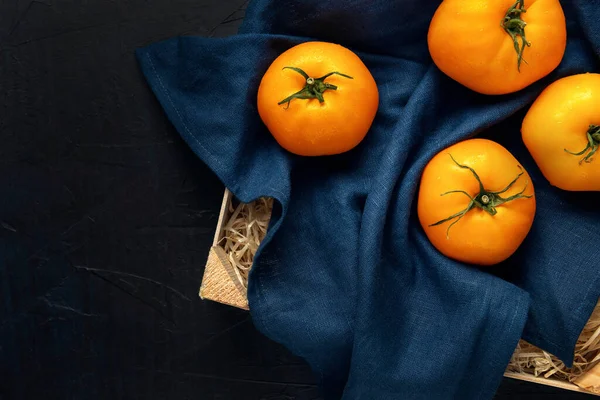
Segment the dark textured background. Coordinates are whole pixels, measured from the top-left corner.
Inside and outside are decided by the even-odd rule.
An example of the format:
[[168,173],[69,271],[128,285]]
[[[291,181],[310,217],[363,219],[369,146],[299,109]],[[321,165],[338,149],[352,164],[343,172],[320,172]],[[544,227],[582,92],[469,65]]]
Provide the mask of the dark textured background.
[[[213,174],[192,154],[166,119],[142,77],[134,58],[134,48],[177,35],[226,36],[235,33],[244,15],[245,0],[0,0],[0,317],[0,399],[106,399],[318,399],[320,395],[307,365],[255,331],[248,313],[197,298],[204,265],[216,223],[223,188]],[[580,399],[588,396],[506,379],[498,392],[497,399]]]

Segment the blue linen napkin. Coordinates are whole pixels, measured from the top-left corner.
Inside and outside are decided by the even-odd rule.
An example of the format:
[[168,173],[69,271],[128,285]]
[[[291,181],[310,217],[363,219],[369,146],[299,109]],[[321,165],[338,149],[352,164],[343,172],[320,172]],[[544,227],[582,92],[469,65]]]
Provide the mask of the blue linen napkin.
[[[518,93],[494,97],[477,94],[446,77],[431,63],[426,42],[427,28],[439,1],[406,0],[332,1],[302,0],[284,1],[256,0],[251,3],[239,35],[223,39],[175,38],[137,50],[137,54],[143,73],[174,126],[195,152],[241,201],[248,202],[265,195],[276,199],[270,230],[255,259],[248,292],[253,321],[259,330],[307,360],[321,380],[324,396],[331,399],[491,399],[520,336],[571,364],[574,345],[600,294],[600,218],[598,193],[566,193],[548,185],[522,143],[519,129],[525,110],[546,85],[563,76],[599,70],[597,54],[600,50],[600,8],[589,1],[564,1],[563,6],[568,22],[568,47],[562,63],[550,76]],[[482,270],[446,259],[428,241],[416,217],[416,197],[420,175],[427,162],[444,147],[476,135],[495,140],[510,150],[530,173],[536,189],[538,211],[530,234],[516,254],[499,266]],[[357,52],[373,74],[380,92],[380,108],[366,140],[349,153],[319,159],[293,156],[278,146],[258,117],[255,95],[262,75],[277,56],[294,45],[311,39],[339,43]]]

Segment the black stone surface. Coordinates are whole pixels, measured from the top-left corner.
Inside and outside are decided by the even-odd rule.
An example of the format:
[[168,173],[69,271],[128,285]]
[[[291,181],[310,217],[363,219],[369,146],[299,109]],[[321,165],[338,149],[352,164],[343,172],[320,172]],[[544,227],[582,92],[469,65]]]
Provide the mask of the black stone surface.
[[[255,331],[248,313],[199,299],[197,295],[224,188],[212,173],[192,154],[166,119],[142,77],[134,57],[134,48],[178,35],[227,36],[235,33],[244,15],[246,0],[0,0],[0,399],[286,399],[320,399],[313,375],[304,362]],[[587,396],[505,378],[496,399],[583,399]]]

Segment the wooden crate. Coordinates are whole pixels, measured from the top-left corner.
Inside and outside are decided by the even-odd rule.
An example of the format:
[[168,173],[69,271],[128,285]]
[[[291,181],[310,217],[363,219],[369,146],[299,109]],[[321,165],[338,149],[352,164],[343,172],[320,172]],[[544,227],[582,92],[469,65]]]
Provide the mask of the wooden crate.
[[[212,246],[210,250],[200,290],[200,298],[210,300],[247,310],[249,310],[246,289],[239,281],[236,277],[234,268],[227,258],[227,253],[218,245],[223,237],[223,227],[231,216],[230,210],[230,206],[233,199],[233,195],[229,190],[225,190],[218,222]],[[503,375],[509,378],[555,387],[571,391],[593,394],[600,397],[600,393],[593,393],[583,389],[575,384],[552,378],[545,378],[542,376],[535,376],[531,374],[510,372],[506,371]]]
[[219,242],[223,236],[223,225],[228,221],[230,216],[229,207],[233,197],[230,191],[226,190],[224,196],[212,246],[209,253],[199,294],[202,299],[206,299],[247,310],[248,310],[248,302],[245,288],[236,277],[233,265],[228,261],[225,251],[219,246]]

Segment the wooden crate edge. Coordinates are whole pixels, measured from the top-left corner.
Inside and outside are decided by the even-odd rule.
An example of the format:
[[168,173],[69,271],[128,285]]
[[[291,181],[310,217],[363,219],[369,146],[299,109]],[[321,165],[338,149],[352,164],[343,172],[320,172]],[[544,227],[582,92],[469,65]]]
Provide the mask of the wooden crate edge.
[[549,378],[537,377],[532,375],[513,372],[505,372],[504,376],[508,378],[513,379],[525,381],[537,384],[559,388],[566,390],[588,394],[598,396],[600,395],[583,389],[576,385],[572,383],[557,380]]

